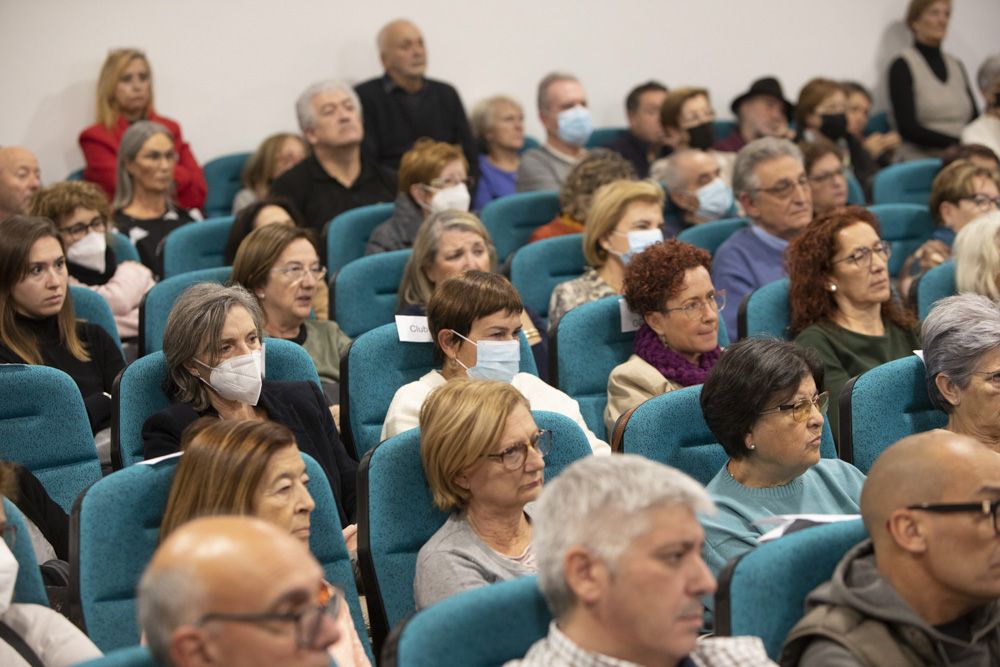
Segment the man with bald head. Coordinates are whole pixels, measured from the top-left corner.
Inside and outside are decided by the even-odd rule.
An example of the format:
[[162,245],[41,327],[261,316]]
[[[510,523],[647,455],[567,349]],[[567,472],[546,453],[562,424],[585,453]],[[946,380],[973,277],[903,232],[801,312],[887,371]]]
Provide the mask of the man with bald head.
[[403,154],[411,148],[417,139],[424,137],[461,146],[472,169],[478,164],[477,150],[462,102],[456,90],[450,84],[426,78],[427,51],[421,30],[409,20],[397,19],[385,25],[378,34],[377,42],[380,58],[385,70],[383,75],[360,84],[356,88],[364,114],[365,146],[372,157],[395,173]]
[[782,653],[782,665],[825,666],[940,665],[983,666],[1000,664],[1000,524],[996,513],[1000,504],[1000,455],[972,438],[942,430],[907,437],[887,449],[872,466],[862,492],[860,511],[870,538],[850,550],[839,563],[832,578],[809,595],[806,602],[807,613],[789,635]]
[[149,648],[158,664],[176,667],[206,667],[217,665],[248,667],[281,665],[285,667],[325,667],[331,663],[326,649],[340,637],[334,619],[343,596],[324,582],[323,571],[304,543],[269,523],[249,517],[223,516],[197,519],[177,529],[157,549],[139,584],[139,617]]
[[0,148],[0,221],[13,215],[26,213],[30,199],[41,187],[40,171],[37,159],[30,151],[22,147],[10,146]]

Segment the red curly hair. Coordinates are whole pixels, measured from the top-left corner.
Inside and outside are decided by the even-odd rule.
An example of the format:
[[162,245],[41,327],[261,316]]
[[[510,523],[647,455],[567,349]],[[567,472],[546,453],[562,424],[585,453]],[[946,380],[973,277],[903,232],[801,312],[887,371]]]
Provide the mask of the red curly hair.
[[635,313],[642,314],[663,310],[666,301],[682,289],[686,271],[701,266],[710,272],[711,268],[711,256],[707,251],[687,243],[672,239],[653,245],[631,259],[626,268],[623,286],[623,294],[630,309]]
[[[837,209],[811,222],[789,245],[786,252],[786,267],[790,280],[790,330],[793,336],[815,323],[832,318],[838,309],[832,293],[825,287],[832,270],[832,260],[837,251],[837,234],[842,230],[860,222],[870,225],[881,238],[881,231],[877,216],[861,206],[845,206]],[[893,295],[882,307],[883,314],[893,323],[903,328],[913,328],[916,324],[915,316],[899,304]]]

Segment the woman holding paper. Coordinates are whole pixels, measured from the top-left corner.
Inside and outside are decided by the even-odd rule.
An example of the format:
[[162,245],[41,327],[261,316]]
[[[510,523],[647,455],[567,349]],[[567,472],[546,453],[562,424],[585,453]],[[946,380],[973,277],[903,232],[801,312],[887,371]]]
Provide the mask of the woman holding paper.
[[727,454],[729,460],[706,487],[717,506],[716,514],[701,518],[705,533],[704,557],[717,576],[729,561],[756,547],[758,538],[768,530],[756,522],[764,517],[793,514],[858,514],[864,475],[850,464],[835,458],[821,458],[820,452],[825,412],[830,398],[824,387],[824,366],[815,353],[796,344],[772,338],[747,338],[726,349],[703,385],[700,400],[705,421]]

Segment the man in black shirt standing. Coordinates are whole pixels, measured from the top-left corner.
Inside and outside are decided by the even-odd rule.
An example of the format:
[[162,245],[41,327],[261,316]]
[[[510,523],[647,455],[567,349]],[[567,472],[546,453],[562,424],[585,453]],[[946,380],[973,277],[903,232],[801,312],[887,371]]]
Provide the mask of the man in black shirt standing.
[[392,201],[396,194],[395,176],[366,155],[362,156],[361,148],[364,135],[361,106],[355,91],[346,83],[330,80],[313,84],[297,99],[296,110],[301,130],[312,149],[312,154],[280,176],[271,186],[270,193],[290,200],[302,215],[306,225],[321,233],[332,218],[347,210],[370,204]]
[[385,68],[384,75],[359,84],[356,89],[364,109],[364,119],[367,132],[365,143],[371,155],[381,164],[396,172],[403,153],[410,149],[418,138],[426,137],[462,146],[471,170],[475,170],[478,163],[477,149],[462,102],[456,90],[450,84],[426,78],[427,52],[421,32],[411,21],[400,19],[391,22],[381,29],[377,39],[381,62]]

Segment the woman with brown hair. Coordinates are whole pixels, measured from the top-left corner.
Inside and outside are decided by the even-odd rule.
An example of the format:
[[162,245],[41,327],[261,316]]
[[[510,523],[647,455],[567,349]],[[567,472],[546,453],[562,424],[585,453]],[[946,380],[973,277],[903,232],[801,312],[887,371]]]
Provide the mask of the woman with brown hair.
[[86,161],[84,178],[99,185],[111,199],[116,193],[116,168],[119,146],[122,136],[133,122],[143,120],[157,122],[168,129],[177,154],[173,172],[178,204],[184,208],[200,208],[204,205],[207,187],[203,172],[182,135],[179,124],[154,112],[151,70],[145,52],[134,48],[124,48],[110,51],[102,67],[97,86],[96,123],[83,131],[78,139]]
[[232,206],[232,214],[236,214],[248,205],[267,197],[270,186],[278,177],[304,159],[308,154],[308,146],[300,135],[289,133],[278,133],[267,137],[247,160],[242,171],[241,178],[242,188],[235,195]]
[[837,145],[823,139],[804,143],[800,146],[803,152],[805,170],[812,195],[814,216],[819,217],[847,204],[848,188],[843,159],[843,153]]
[[825,388],[831,395],[830,422],[835,437],[839,436],[838,408],[841,389],[850,378],[874,367],[909,354],[920,345],[914,315],[902,307],[893,295],[888,267],[892,244],[881,239],[878,219],[863,207],[850,206],[836,211],[811,223],[789,246],[786,256],[790,285],[791,332],[796,342],[817,351],[825,366]]

